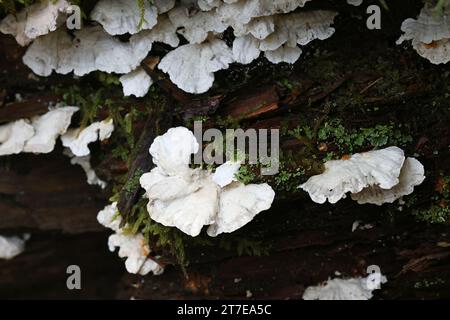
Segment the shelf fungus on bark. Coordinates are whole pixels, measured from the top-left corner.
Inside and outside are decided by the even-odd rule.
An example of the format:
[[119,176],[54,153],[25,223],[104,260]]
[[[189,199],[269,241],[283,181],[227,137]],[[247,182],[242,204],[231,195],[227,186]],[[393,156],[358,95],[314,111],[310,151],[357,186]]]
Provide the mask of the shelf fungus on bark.
[[269,209],[276,194],[268,184],[253,184],[245,185],[235,180],[234,176],[240,165],[228,162],[217,168],[215,173],[198,168],[194,169],[189,167],[191,155],[198,151],[199,146],[192,132],[183,127],[170,128],[165,134],[156,138],[150,149],[156,167],[149,172],[141,176],[140,183],[146,192],[145,196],[149,199],[147,210],[152,220],[167,226],[176,227],[186,234],[194,237],[199,235],[204,225],[209,226],[207,232],[211,236],[235,231],[251,221],[259,212]]
[[57,138],[66,132],[70,124],[71,120],[73,114],[78,111],[78,107],[57,107],[42,115],[34,117],[30,119],[23,119],[0,126],[0,155],[6,155],[15,154],[23,152],[34,153],[49,153],[54,149]]
[[136,274],[145,275],[151,272],[155,275],[161,275],[165,269],[149,256],[150,254],[150,249],[148,244],[144,237],[141,233],[132,234],[127,231],[127,226],[120,228],[121,220],[120,214],[118,213],[116,201],[106,207],[98,213],[97,218],[98,222],[104,226],[116,232],[108,237],[108,246],[110,251],[114,252],[116,248],[119,248],[118,255],[122,258],[126,258],[125,263],[126,270],[130,273]]
[[84,28],[74,32],[74,39],[64,30],[60,29],[47,35],[37,38],[29,47],[23,58],[23,62],[29,67],[38,75],[43,76],[49,76],[53,70],[57,73],[62,74],[67,74],[73,71],[75,75],[81,76],[97,70],[109,73],[125,74],[135,70],[151,49],[152,45],[152,40],[142,34],[133,35],[128,42],[122,42],[108,34],[99,26],[95,26]]
[[106,188],[107,184],[106,182],[100,179],[97,175],[95,171],[92,167],[90,161],[91,157],[90,155],[79,157],[75,156],[70,150],[69,148],[65,148],[62,153],[70,158],[70,163],[73,165],[77,165],[81,166],[81,167],[85,173],[87,179],[87,183],[90,185],[97,185],[103,189]]
[[55,1],[51,0],[43,0],[26,7],[16,14],[10,14],[3,19],[0,23],[0,32],[13,35],[18,43],[22,46],[26,46],[36,38],[49,33],[57,29],[57,27],[65,21],[66,14],[65,13],[70,5],[70,3],[64,0],[59,0]]
[[331,26],[337,13],[332,11],[315,10],[317,11],[300,12],[264,17],[254,20],[237,32],[238,34],[233,44],[233,52],[234,58],[237,62],[245,64],[251,62],[259,56],[259,52],[264,52],[267,59],[273,63],[287,62],[292,64],[298,60],[302,52],[298,45],[303,46],[316,39],[323,40],[327,39],[334,33],[335,29]]
[[4,259],[8,260],[11,259],[20,254],[25,250],[25,244],[29,237],[29,234],[25,234],[23,237],[13,236],[9,237],[3,236],[0,235],[0,259]]
[[325,171],[321,174],[313,176],[305,183],[300,186],[303,190],[307,191],[314,202],[321,204],[328,200],[331,203],[335,203],[346,196],[347,193],[351,193],[352,198],[360,203],[370,203],[380,205],[384,203],[391,203],[403,196],[412,193],[415,186],[421,184],[424,179],[424,169],[420,162],[412,158],[405,159],[403,151],[397,147],[389,147],[384,149],[354,154],[347,159],[326,161],[325,166]]
[[131,72],[120,77],[119,80],[121,83],[123,88],[123,92],[124,96],[129,96],[133,95],[136,97],[144,97],[153,83],[152,79],[142,67],[138,67],[137,69]]
[[444,64],[450,62],[450,8],[445,9],[442,13],[434,11],[433,9],[426,6],[421,11],[417,19],[407,19],[402,23],[401,30],[405,33],[397,40],[397,44],[401,44],[404,40],[411,40],[414,50],[421,56],[427,59],[434,64]]
[[67,130],[65,134],[61,136],[61,139],[63,146],[69,148],[74,155],[78,157],[86,156],[90,154],[90,151],[88,145],[93,142],[98,141],[102,141],[108,139],[111,135],[114,130],[113,120],[109,118],[102,121],[91,123],[88,127],[84,128],[76,128]]
[[376,275],[363,278],[359,277],[355,278],[341,279],[337,278],[328,280],[316,286],[307,287],[303,295],[303,300],[370,300],[373,296],[373,291],[380,288],[380,285],[387,282],[387,278],[380,274]]
[[153,28],[156,25],[158,16],[158,9],[148,1],[143,1],[143,17],[141,17],[141,9],[137,1],[121,0],[99,0],[96,4],[90,15],[91,19],[100,23],[108,34],[112,35],[135,34],[141,30],[145,30]]
[[169,74],[171,81],[184,91],[192,93],[204,93],[213,85],[214,79],[214,72],[228,68],[233,61],[233,55],[231,50],[224,41],[216,39],[211,40],[200,44],[189,44],[183,45],[175,49],[164,56],[159,64],[158,68]]

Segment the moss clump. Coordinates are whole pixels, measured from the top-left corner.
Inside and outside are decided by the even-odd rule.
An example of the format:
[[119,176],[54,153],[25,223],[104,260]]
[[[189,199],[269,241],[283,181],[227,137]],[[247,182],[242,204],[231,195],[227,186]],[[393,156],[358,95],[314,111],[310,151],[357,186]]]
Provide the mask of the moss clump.
[[[413,141],[412,137],[408,134],[403,132],[392,123],[386,124],[380,124],[370,128],[349,129],[345,127],[340,119],[332,119],[324,123],[319,130],[317,138],[319,142],[331,143],[334,144],[341,153],[354,153],[369,147],[374,148],[383,147],[389,145],[405,146]],[[332,158],[336,155],[329,153],[325,160],[329,160],[329,158]]]
[[431,200],[433,201],[430,207],[425,209],[416,209],[412,211],[412,215],[413,214],[417,220],[425,222],[432,224],[445,223],[450,219],[450,210],[449,206],[450,200],[450,176],[445,176],[442,174],[437,177],[435,189],[436,193]]
[[127,196],[129,196],[135,192],[140,186],[140,181],[139,183],[140,178],[144,172],[140,169],[137,169],[134,174],[126,183],[124,187],[125,193],[126,191]]

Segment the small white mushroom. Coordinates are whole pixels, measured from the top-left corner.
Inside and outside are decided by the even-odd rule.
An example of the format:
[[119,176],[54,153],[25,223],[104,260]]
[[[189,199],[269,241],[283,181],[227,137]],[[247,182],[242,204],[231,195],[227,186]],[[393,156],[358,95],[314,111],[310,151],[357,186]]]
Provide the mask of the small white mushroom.
[[98,222],[104,226],[116,232],[110,236],[108,240],[108,246],[110,251],[113,252],[117,248],[119,248],[118,256],[122,258],[126,258],[125,265],[126,268],[129,273],[145,275],[152,271],[154,275],[161,275],[165,269],[149,257],[150,249],[142,233],[132,234],[125,232],[123,228],[120,228],[121,218],[117,210],[117,203],[115,202],[106,207],[98,213],[97,218]]
[[[309,286],[305,291],[302,298],[305,300],[368,300],[372,298],[374,288],[368,285],[369,277],[365,278],[357,278],[341,279],[337,278],[328,280],[317,286]],[[380,283],[386,283],[387,281],[386,277],[380,274]]]
[[444,9],[444,13],[439,13],[426,6],[421,11],[417,19],[407,19],[402,23],[401,30],[405,33],[398,39],[397,44],[401,44],[404,40],[412,40],[412,45],[419,55],[427,59],[434,64],[444,64],[450,61],[450,9]]
[[37,74],[43,76],[49,76],[54,69],[56,73],[67,74],[73,71],[75,75],[81,76],[97,70],[109,73],[116,73],[123,74],[128,73],[134,70],[139,66],[141,61],[146,57],[152,46],[152,40],[142,34],[137,34],[131,37],[129,42],[122,42],[114,38],[108,34],[99,26],[87,27],[74,32],[75,38],[71,39],[69,35],[63,30],[58,30],[47,35],[38,38],[31,44],[23,58],[23,62]]
[[22,151],[33,153],[49,153],[54,149],[57,138],[66,132],[71,122],[72,115],[80,109],[78,107],[61,107],[53,109],[41,116],[36,116],[31,119],[31,124],[34,129],[34,134],[31,138],[27,140]]
[[421,184],[425,178],[423,165],[417,160],[413,158],[407,158],[402,167],[399,178],[399,183],[390,189],[383,189],[377,186],[368,187],[357,193],[351,195],[352,199],[356,201],[360,204],[370,203],[372,204],[381,205],[385,203],[392,203],[403,196],[411,194],[414,190],[414,187]]
[[21,46],[27,46],[32,40],[55,30],[59,25],[63,23],[65,15],[64,13],[70,4],[64,0],[43,0],[31,5],[27,6],[16,15],[10,14],[1,21],[0,26],[0,32],[13,35]]
[[[128,33],[134,34],[140,31],[139,29],[141,17],[141,8],[139,8],[137,1],[121,0],[99,0],[96,4],[90,15],[91,19],[100,23],[108,34],[113,35],[120,35]],[[144,11],[143,22],[141,28],[143,30],[152,29],[157,23],[158,10],[155,6],[151,5],[150,1],[143,1]]]
[[26,238],[28,237],[23,238],[15,236],[9,237],[1,236],[0,234],[0,259],[4,259],[8,260],[11,259],[20,254],[25,250],[25,246]]
[[158,67],[163,71],[169,74],[171,81],[184,91],[191,93],[204,93],[213,85],[214,79],[214,72],[228,68],[229,64],[233,62],[233,55],[231,49],[221,40],[214,39],[201,44],[188,44],[180,46],[163,57]]
[[119,80],[123,87],[123,92],[124,96],[129,96],[133,95],[137,97],[144,97],[147,93],[149,89],[153,82],[151,78],[143,68],[141,66],[135,70],[131,72],[120,77]]
[[397,147],[389,147],[384,149],[366,152],[352,155],[349,159],[343,160],[333,160],[325,162],[325,171],[321,174],[310,177],[307,182],[299,187],[308,192],[312,200],[317,203],[323,203],[327,200],[331,203],[335,203],[345,196],[346,193],[357,193],[368,187],[378,186],[383,189],[390,189],[399,183],[400,172],[405,159],[403,151]]
[[113,120],[111,119],[107,119],[99,122],[95,122],[91,124],[87,127],[83,129],[82,128],[70,129],[63,135],[62,134],[61,139],[63,146],[68,147],[74,155],[79,157],[86,156],[91,153],[88,147],[89,144],[98,140],[101,141],[108,139],[111,135],[114,129]]
[[274,191],[266,184],[256,185],[244,185],[239,182],[234,182],[236,173],[239,169],[240,162],[228,162],[217,168],[214,174],[206,170],[188,168],[191,155],[198,151],[198,144],[192,132],[183,127],[171,128],[167,133],[155,139],[150,149],[153,161],[158,166],[147,173],[143,174],[140,179],[140,184],[146,191],[146,196],[149,200],[147,210],[152,219],[166,226],[176,227],[190,236],[197,236],[205,225],[209,225],[208,232],[209,236],[216,236],[221,233],[235,231],[249,222],[260,212],[269,208],[274,198]]
[[0,155],[6,155],[17,154],[23,151],[24,146],[27,140],[34,136],[34,129],[32,125],[26,120],[22,119],[6,124],[0,126]]

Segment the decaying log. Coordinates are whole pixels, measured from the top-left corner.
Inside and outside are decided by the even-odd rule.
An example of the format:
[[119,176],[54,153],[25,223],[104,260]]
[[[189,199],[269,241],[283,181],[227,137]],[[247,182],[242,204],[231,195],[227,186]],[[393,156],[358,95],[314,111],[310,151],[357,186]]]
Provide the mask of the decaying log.
[[[189,262],[185,272],[178,266],[168,265],[163,275],[142,277],[126,274],[123,261],[107,249],[107,231],[95,221],[97,212],[107,204],[111,191],[87,185],[81,167],[71,165],[59,144],[53,153],[45,155],[22,154],[0,158],[0,235],[31,233],[25,252],[10,261],[0,260],[0,298],[140,298],[144,299],[181,298],[241,298],[300,299],[305,288],[339,274],[343,276],[365,276],[368,265],[378,265],[389,281],[375,295],[376,299],[435,298],[450,298],[450,227],[448,223],[432,225],[417,221],[409,214],[399,211],[399,205],[361,206],[347,198],[335,205],[313,203],[305,192],[280,192],[272,208],[260,214],[249,224],[234,234],[237,239],[245,235],[260,234],[270,254],[260,256],[238,255],[236,250],[227,250],[217,247],[186,247],[186,255]],[[394,4],[388,17],[384,18],[382,30],[368,31],[360,17],[365,11],[345,5],[336,21],[336,34],[328,40],[319,42],[306,49],[301,59],[284,77],[291,84],[288,88],[275,77],[255,77],[251,83],[198,96],[184,93],[154,69],[151,61],[144,61],[143,66],[166,97],[166,105],[148,116],[147,121],[137,124],[141,134],[129,165],[106,156],[96,169],[108,178],[128,173],[127,180],[133,179],[138,171],[147,172],[153,167],[148,150],[155,136],[176,125],[188,125],[193,118],[200,116],[210,117],[203,128],[214,127],[214,116],[234,118],[243,128],[294,128],[304,119],[316,127],[333,116],[343,119],[349,127],[372,126],[379,123],[409,123],[413,142],[407,153],[411,155],[418,153],[426,169],[427,177],[424,184],[415,189],[417,209],[430,203],[439,173],[450,173],[450,111],[437,110],[433,104],[449,81],[448,67],[432,65],[404,47],[394,46],[402,21],[417,14],[421,6],[420,1],[415,1],[413,6]],[[0,123],[40,114],[46,111],[47,101],[58,101],[49,88],[54,83],[81,83],[71,77],[36,78],[20,61],[25,49],[16,45],[12,37],[0,36]],[[73,263],[82,269],[82,291],[72,291],[66,288],[66,268]],[[120,195],[119,208],[125,216],[143,193],[141,189],[123,189]],[[296,152],[305,144],[294,137],[282,137],[281,149]],[[332,104],[356,97],[359,102],[359,107],[345,109]],[[399,87],[380,89],[388,77],[398,78]],[[319,67],[328,62],[338,63],[330,76]],[[352,231],[355,221],[372,227]],[[330,1],[316,2],[318,7],[332,6]],[[15,102],[15,93],[22,93],[23,102]],[[376,68],[377,61],[384,61],[388,67]],[[140,101],[130,99],[122,103],[134,104]],[[120,91],[113,99],[120,100]],[[175,101],[180,107],[174,112]]]

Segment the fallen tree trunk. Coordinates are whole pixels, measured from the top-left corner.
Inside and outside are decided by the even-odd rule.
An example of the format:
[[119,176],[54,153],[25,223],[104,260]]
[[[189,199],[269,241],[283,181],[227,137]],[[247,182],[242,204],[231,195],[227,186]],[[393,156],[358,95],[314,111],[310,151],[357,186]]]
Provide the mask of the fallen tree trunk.
[[[302,155],[316,152],[322,158],[329,152],[341,153],[339,141],[320,142],[316,134],[324,122],[339,118],[349,128],[371,128],[377,124],[408,124],[407,132],[412,140],[405,143],[408,155],[418,154],[426,169],[426,182],[415,190],[415,201],[409,205],[360,206],[348,198],[335,205],[314,204],[305,193],[289,185],[280,183],[275,203],[270,210],[262,213],[250,224],[233,234],[237,243],[247,235],[257,235],[265,252],[259,257],[241,247],[241,255],[235,250],[206,246],[186,247],[187,268],[169,264],[163,275],[142,277],[127,274],[120,259],[107,248],[107,231],[96,222],[96,215],[113,193],[110,187],[104,191],[86,184],[84,174],[78,166],[72,166],[59,147],[50,155],[18,155],[0,158],[0,234],[32,233],[25,252],[11,261],[0,261],[0,298],[139,298],[143,299],[182,298],[241,298],[300,299],[305,288],[340,274],[344,276],[365,276],[368,265],[378,265],[389,281],[374,296],[381,299],[405,299],[450,298],[450,223],[432,224],[417,220],[413,213],[433,205],[439,177],[450,175],[450,116],[448,67],[431,65],[411,51],[394,45],[403,19],[417,15],[421,2],[416,0],[408,9],[395,4],[383,19],[383,29],[375,31],[366,30],[363,9],[341,8],[335,27],[337,32],[331,39],[315,44],[293,67],[274,67],[261,60],[250,68],[235,66],[217,75],[217,86],[212,92],[198,97],[182,94],[166,79],[160,81],[159,88],[179,104],[177,108],[161,115],[161,127],[181,125],[189,126],[196,117],[206,117],[204,129],[224,126],[217,119],[231,117],[243,128],[280,128],[287,134],[305,121],[311,127],[314,138],[307,142],[290,133],[282,136],[281,150],[302,163]],[[61,97],[54,92],[36,90],[36,83],[48,89],[56,83],[83,85],[81,81],[66,76],[35,80],[20,60],[23,52],[10,37],[0,36],[0,123],[44,113],[47,99],[58,101]],[[96,168],[111,182],[125,172],[130,180],[142,165],[142,159],[149,159],[146,149],[159,131],[149,117],[147,124],[141,120],[136,123],[134,135],[141,138],[142,149],[136,154],[130,170],[124,162],[102,159]],[[74,263],[82,268],[82,291],[69,291],[66,286],[66,267]],[[128,212],[140,196],[138,189],[130,196],[122,193],[122,205]],[[122,101],[119,95],[113,97],[118,104],[128,106],[136,101]],[[356,221],[371,228],[352,230]],[[15,93],[21,93],[24,102],[13,102]],[[326,2],[320,6],[333,8],[335,4]],[[275,185],[280,182],[273,177],[268,181]]]

